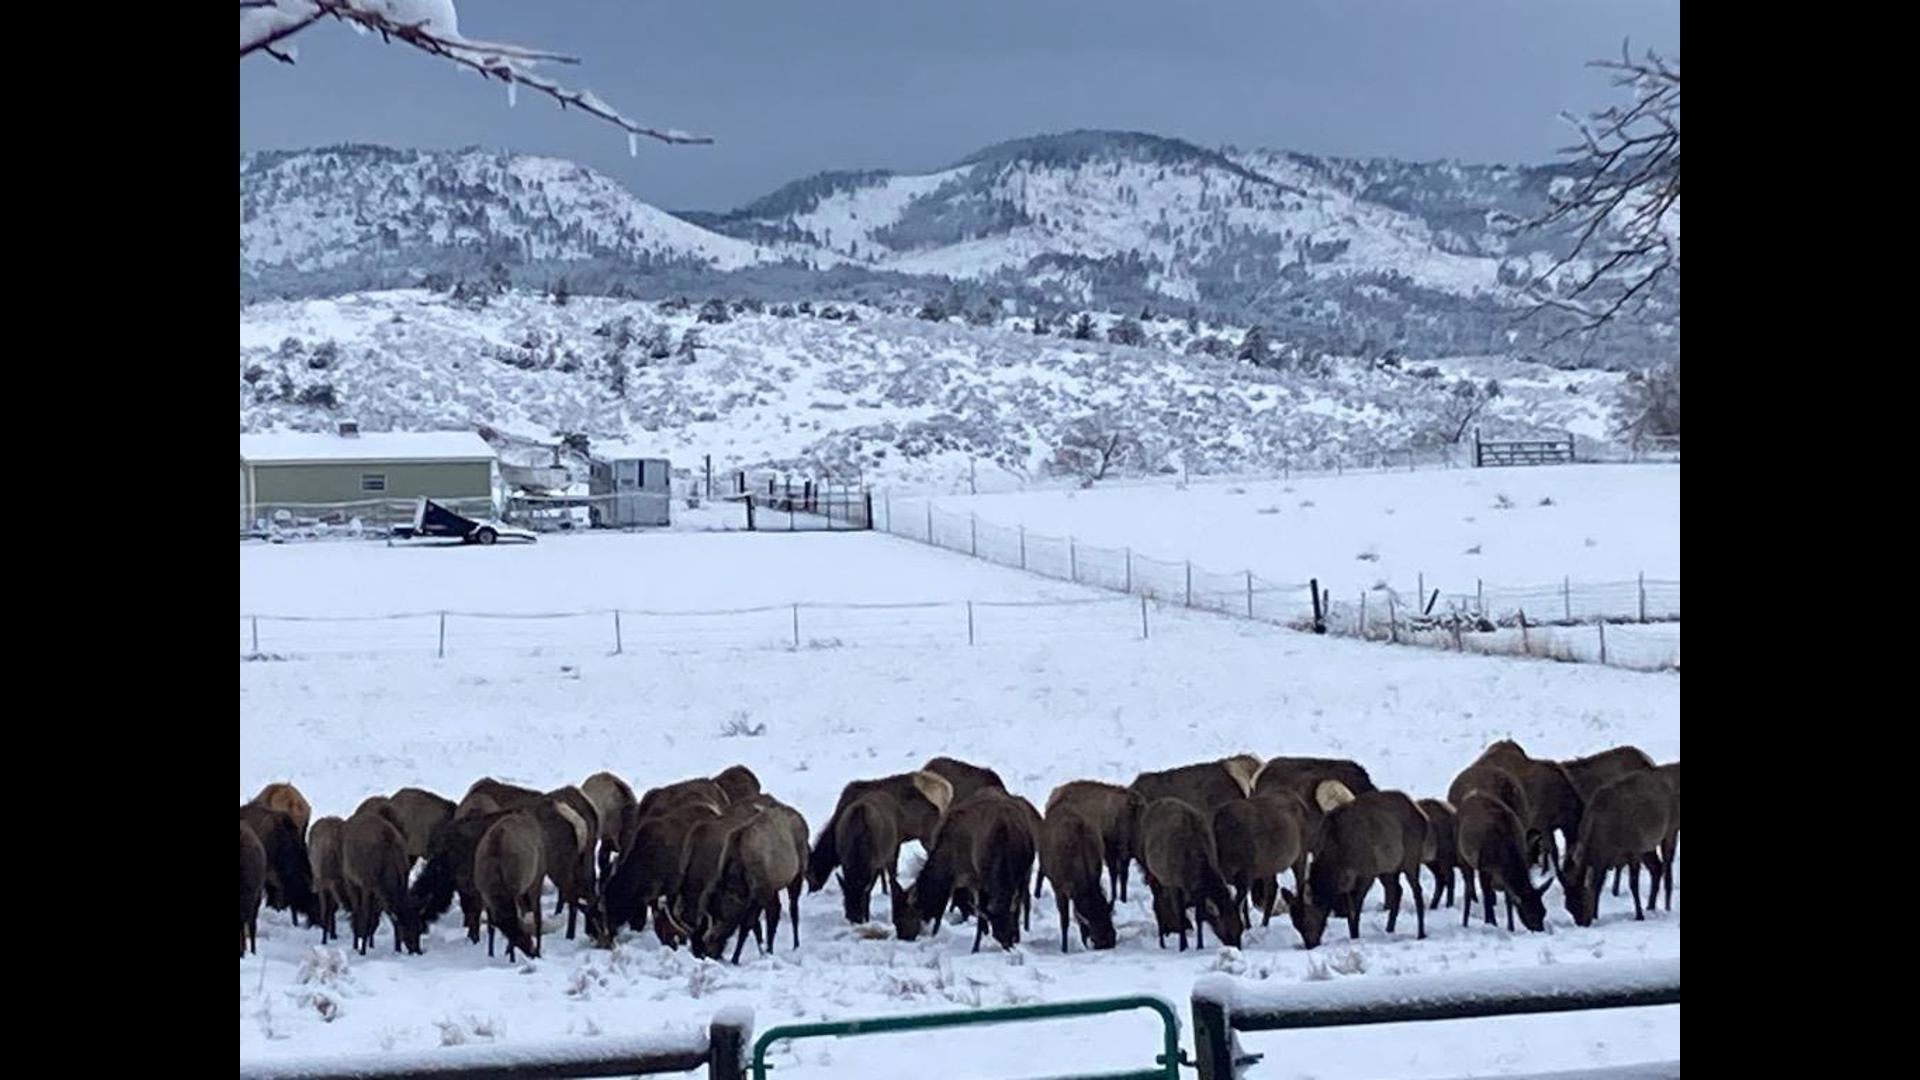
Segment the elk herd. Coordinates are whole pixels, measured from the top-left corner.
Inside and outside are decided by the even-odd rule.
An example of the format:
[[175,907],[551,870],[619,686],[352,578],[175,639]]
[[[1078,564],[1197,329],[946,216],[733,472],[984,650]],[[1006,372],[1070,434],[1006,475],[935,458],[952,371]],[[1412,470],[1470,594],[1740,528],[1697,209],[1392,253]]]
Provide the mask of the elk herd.
[[[1489,925],[1502,899],[1508,928],[1544,929],[1546,889],[1557,878],[1576,925],[1594,923],[1607,871],[1628,875],[1637,920],[1661,893],[1671,910],[1680,803],[1679,762],[1659,766],[1633,746],[1563,762],[1532,757],[1511,740],[1493,744],[1455,778],[1444,800],[1378,790],[1363,767],[1347,759],[1238,756],[1137,775],[1128,786],[1088,778],[1055,787],[1042,810],[1008,789],[994,770],[942,756],[916,771],[848,783],[818,834],[744,766],[635,793],[609,771],[545,793],[483,777],[457,801],[416,787],[367,798],[348,816],[312,819],[309,803],[290,783],[271,783],[240,810],[241,956],[252,950],[261,902],[334,938],[344,911],[357,952],[368,952],[384,915],[397,952],[420,953],[424,930],[458,904],[469,942],[503,940],[507,958],[541,956],[544,886],[551,881],[566,935],[611,949],[621,931],[652,929],[661,943],[702,957],[739,959],[749,935],[764,952],[775,950],[783,905],[798,949],[800,896],[836,881],[848,922],[868,923],[876,889],[889,896],[894,935],[905,941],[938,932],[950,909],[975,924],[974,951],[988,937],[1010,949],[1030,927],[1033,902],[1051,890],[1065,953],[1074,928],[1086,949],[1115,947],[1114,903],[1126,901],[1131,866],[1141,865],[1160,941],[1204,947],[1209,926],[1223,945],[1238,946],[1256,911],[1264,927],[1281,907],[1307,948],[1318,946],[1333,916],[1357,939],[1365,901],[1376,879],[1383,887],[1388,934],[1394,933],[1407,889],[1419,938],[1431,907],[1453,905],[1457,870],[1464,927],[1477,903]],[[907,886],[900,883],[900,847],[917,840],[926,855]],[[1645,905],[1640,884],[1643,866],[1652,886]],[[1420,873],[1432,871],[1431,905]]]

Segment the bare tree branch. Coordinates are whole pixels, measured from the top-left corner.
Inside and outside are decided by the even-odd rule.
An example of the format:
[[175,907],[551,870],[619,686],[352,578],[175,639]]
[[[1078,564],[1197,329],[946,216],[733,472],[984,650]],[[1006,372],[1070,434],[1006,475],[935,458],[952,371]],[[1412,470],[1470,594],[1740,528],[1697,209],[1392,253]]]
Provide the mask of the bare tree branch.
[[[1613,84],[1633,93],[1631,105],[1611,105],[1583,120],[1568,116],[1581,140],[1561,152],[1576,157],[1577,175],[1568,191],[1549,194],[1549,208],[1521,230],[1563,230],[1573,235],[1571,247],[1528,285],[1535,301],[1522,319],[1549,309],[1572,313],[1578,320],[1546,343],[1552,344],[1574,334],[1588,334],[1612,321],[1626,310],[1644,308],[1657,281],[1680,270],[1678,219],[1680,207],[1680,70],[1678,60],[1670,62],[1649,50],[1644,59],[1634,60],[1624,42],[1619,61],[1597,61],[1592,65],[1614,73]],[[1590,295],[1600,296],[1617,286],[1618,292],[1594,303],[1581,302]],[[1584,265],[1569,280],[1560,273],[1578,262]]]
[[553,98],[564,109],[572,107],[621,128],[629,134],[630,151],[636,137],[643,136],[671,144],[710,144],[712,139],[675,130],[650,127],[630,119],[589,90],[574,90],[542,75],[535,68],[541,62],[577,64],[578,58],[520,46],[467,39],[454,31],[429,28],[429,23],[406,24],[363,5],[364,0],[242,0],[241,59],[259,51],[291,64],[292,56],[274,45],[326,17],[379,34],[384,42],[399,42],[479,73],[483,77],[524,86]]

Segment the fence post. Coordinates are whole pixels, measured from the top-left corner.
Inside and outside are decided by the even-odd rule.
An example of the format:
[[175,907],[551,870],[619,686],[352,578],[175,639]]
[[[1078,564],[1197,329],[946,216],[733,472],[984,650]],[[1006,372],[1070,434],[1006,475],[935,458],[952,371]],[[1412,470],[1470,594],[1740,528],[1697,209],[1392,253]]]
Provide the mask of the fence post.
[[977,512],[970,512],[970,548],[969,553],[971,557],[978,558],[977,541]]
[[930,499],[926,505],[926,520],[927,542],[931,545],[935,545],[933,529],[933,508]]
[[1607,664],[1607,654],[1605,628],[1606,623],[1603,616],[1598,622],[1599,634],[1599,644],[1600,652],[1599,661],[1603,666]]
[[704,455],[704,466],[707,498],[711,499],[713,494],[712,473],[712,466],[711,455]]
[[259,654],[258,616],[253,616],[249,618],[251,623],[252,653]]
[[1314,633],[1323,634],[1327,633],[1322,595],[1317,582],[1317,578],[1311,578],[1310,583],[1310,590],[1312,594],[1313,620]]
[[1647,614],[1646,593],[1644,571],[1638,574],[1638,603],[1639,621],[1643,623],[1647,622]]
[[613,613],[614,628],[616,639],[615,655],[620,655],[623,650],[623,646],[621,629],[620,612],[616,609]]
[[1523,651],[1523,655],[1531,655],[1527,621],[1525,616],[1524,609],[1518,609],[1518,618],[1521,631]]
[[969,600],[966,602],[968,642],[970,646],[975,645],[975,631],[973,601]]
[[[869,491],[863,495],[866,529],[870,532],[874,527],[873,505],[871,492]],[[890,524],[890,509],[889,511],[889,526]]]
[[883,499],[883,503],[886,514],[886,531],[890,533],[894,532],[891,527],[892,523],[891,500],[891,493],[889,488]]
[[1570,595],[1570,575],[1563,578],[1563,593],[1564,617],[1568,622],[1572,622]]
[[1427,591],[1424,585],[1424,571],[1419,571],[1417,575],[1418,584],[1417,597],[1423,607],[1426,605]]
[[1367,595],[1364,589],[1360,596],[1359,612],[1360,611],[1359,621],[1360,637],[1366,641],[1368,628],[1367,617]]
[[1127,547],[1125,553],[1125,587],[1123,591],[1131,593],[1131,584],[1132,580],[1131,565],[1131,548]]
[[1290,480],[1290,458],[1283,458],[1283,480]]
[[756,531],[755,521],[754,497],[751,493],[745,494],[745,502],[747,514],[747,527],[748,531]]
[[1415,451],[1410,447],[1408,450],[1409,472],[1415,472]]
[[1194,1026],[1195,1066],[1200,1080],[1232,1080],[1235,1076],[1235,1062],[1234,1039],[1225,1004],[1219,1000],[1195,994],[1191,1000],[1191,1010]]
[[444,611],[439,613],[439,641],[437,654],[437,658],[444,658],[445,652],[446,624],[446,614]]
[[1077,583],[1077,560],[1076,547],[1074,538],[1070,534],[1069,543],[1070,581]]
[[1191,560],[1187,560],[1185,572],[1185,606],[1191,608],[1193,603],[1192,586],[1192,567]]
[[1389,588],[1388,594],[1390,629],[1390,641],[1397,644],[1397,608],[1394,595]]
[[1247,615],[1249,619],[1254,618],[1254,607],[1253,576],[1250,569],[1245,571],[1246,583],[1247,607]]
[[1479,616],[1483,619],[1485,618],[1484,593],[1483,579],[1476,578],[1476,609]]
[[1145,640],[1149,637],[1147,597],[1143,593],[1140,598],[1141,608],[1142,639]]
[[724,1010],[710,1023],[707,1080],[742,1080],[746,1074],[751,1020]]
[[1019,545],[1020,567],[1023,570],[1027,569],[1025,537],[1024,534],[1024,525],[1019,525]]
[[792,639],[794,648],[798,650],[800,641],[799,634],[799,604],[796,602],[792,604]]

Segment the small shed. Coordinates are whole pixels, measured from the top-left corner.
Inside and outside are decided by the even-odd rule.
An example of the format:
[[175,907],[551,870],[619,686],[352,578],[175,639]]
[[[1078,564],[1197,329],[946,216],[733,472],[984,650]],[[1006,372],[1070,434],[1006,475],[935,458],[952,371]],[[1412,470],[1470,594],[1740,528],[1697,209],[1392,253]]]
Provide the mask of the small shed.
[[608,444],[592,448],[589,493],[592,498],[592,523],[596,527],[668,526],[671,521],[671,468],[669,459],[629,445]]
[[353,423],[342,423],[336,433],[291,432],[240,435],[242,525],[273,517],[276,510],[287,509],[297,518],[323,518],[331,514],[378,518],[378,513],[358,513],[427,496],[460,512],[492,512],[497,473],[495,452],[484,440],[471,431],[361,433]]

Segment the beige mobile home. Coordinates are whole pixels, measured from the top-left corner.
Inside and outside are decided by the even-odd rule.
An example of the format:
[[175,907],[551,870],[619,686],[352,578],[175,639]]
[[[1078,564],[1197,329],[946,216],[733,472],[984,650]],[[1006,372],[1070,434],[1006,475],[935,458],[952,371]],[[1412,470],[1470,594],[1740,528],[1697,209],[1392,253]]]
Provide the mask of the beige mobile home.
[[242,526],[272,519],[277,510],[287,509],[295,518],[361,517],[372,520],[390,516],[387,511],[424,495],[457,511],[490,513],[494,502],[496,457],[491,447],[473,432],[416,432],[360,433],[355,425],[342,423],[340,433],[276,433],[240,435]]

